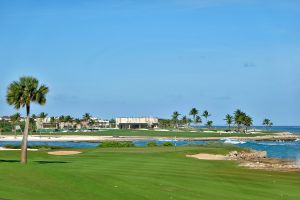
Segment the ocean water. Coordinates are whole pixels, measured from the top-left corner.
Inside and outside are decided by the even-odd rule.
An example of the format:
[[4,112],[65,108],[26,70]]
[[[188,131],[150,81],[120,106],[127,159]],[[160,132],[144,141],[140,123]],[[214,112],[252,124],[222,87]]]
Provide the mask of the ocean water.
[[[268,131],[284,132],[288,132],[296,134],[300,134],[300,126],[273,126],[267,129],[270,130]],[[256,129],[261,130],[266,130],[266,128],[263,126],[254,126],[252,127],[251,126],[251,130],[252,128]],[[214,126],[217,128],[227,128],[227,126]],[[204,126],[200,126],[200,128],[204,128]]]
[[[266,151],[269,158],[282,158],[296,160],[300,162],[300,140],[292,141],[243,141],[226,139],[224,140],[217,140],[214,142],[220,142],[222,143],[235,145],[244,148],[249,148],[261,151]],[[163,140],[159,140],[158,139],[157,144],[163,144],[163,143],[168,141],[173,143],[174,145],[179,146],[189,145],[196,144],[204,144],[208,142],[206,141],[185,141]],[[149,141],[136,141],[134,142],[136,146],[146,146]]]

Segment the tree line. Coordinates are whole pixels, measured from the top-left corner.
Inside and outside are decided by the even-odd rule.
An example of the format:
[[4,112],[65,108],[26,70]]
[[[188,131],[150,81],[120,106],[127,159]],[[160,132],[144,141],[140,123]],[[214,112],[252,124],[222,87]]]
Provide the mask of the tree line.
[[[187,127],[195,127],[200,125],[203,123],[202,118],[205,118],[204,126],[210,130],[213,126],[213,121],[208,118],[212,115],[206,110],[201,113],[200,112],[197,108],[192,108],[189,113],[188,115],[189,116],[180,114],[178,111],[174,111],[171,116],[171,119],[161,119],[159,120],[161,128],[162,127],[167,128],[174,127],[172,128]],[[252,117],[247,114],[239,109],[238,109],[232,114],[234,115],[228,114],[226,114],[224,120],[228,126],[226,131],[230,131],[234,130],[238,132],[247,132],[250,127],[253,126],[253,121]],[[268,130],[273,124],[270,119],[267,118],[263,120],[262,125],[265,126],[266,130]],[[179,117],[182,116],[181,118]]]

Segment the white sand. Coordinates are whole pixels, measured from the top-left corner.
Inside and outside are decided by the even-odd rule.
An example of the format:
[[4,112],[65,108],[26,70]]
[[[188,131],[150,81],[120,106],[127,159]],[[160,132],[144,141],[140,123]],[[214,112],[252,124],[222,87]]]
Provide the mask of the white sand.
[[186,155],[186,157],[188,157],[204,160],[226,160],[226,156],[222,155],[217,155],[211,154],[199,153],[201,154],[190,155]]
[[53,155],[73,155],[83,153],[79,151],[51,151],[53,152],[48,152],[48,154]]

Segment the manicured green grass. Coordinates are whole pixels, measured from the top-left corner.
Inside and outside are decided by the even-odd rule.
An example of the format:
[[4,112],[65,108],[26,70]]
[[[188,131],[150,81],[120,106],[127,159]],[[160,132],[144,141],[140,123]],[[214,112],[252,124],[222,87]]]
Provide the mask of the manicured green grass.
[[[249,134],[239,133],[232,134],[226,133],[220,134],[216,132],[210,133],[199,130],[197,132],[181,131],[183,132],[173,131],[164,132],[166,131],[141,130],[121,130],[115,129],[117,130],[106,130],[95,132],[65,132],[45,133],[40,133],[43,135],[92,135],[115,136],[149,136],[170,137],[221,137],[227,137],[231,136],[246,137],[251,137],[267,135],[271,135],[272,133]],[[10,133],[5,133],[5,135],[8,135],[12,133]],[[39,135],[39,133],[34,133],[34,135]]]
[[107,148],[85,149],[82,154],[70,156],[60,156],[48,155],[46,151],[30,152],[28,165],[24,166],[18,163],[19,152],[0,151],[0,199],[20,199],[24,200],[47,199],[120,199],[124,200],[161,199],[220,199],[224,200],[241,199],[276,199],[300,199],[299,187],[300,183],[300,173],[288,173],[246,169],[238,167],[235,161],[208,161],[186,158],[185,154],[192,154],[201,152],[226,154],[235,148],[230,146],[220,147],[213,145],[208,147],[200,146],[177,147],[176,152],[174,147],[128,148]]

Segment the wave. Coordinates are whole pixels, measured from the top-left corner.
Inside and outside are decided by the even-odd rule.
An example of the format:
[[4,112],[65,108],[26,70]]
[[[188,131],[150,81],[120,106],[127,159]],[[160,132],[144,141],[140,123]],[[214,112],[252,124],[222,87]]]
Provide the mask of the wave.
[[226,139],[225,138],[224,143],[229,144],[244,144],[247,142],[243,141],[230,139]]

